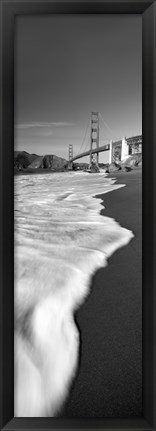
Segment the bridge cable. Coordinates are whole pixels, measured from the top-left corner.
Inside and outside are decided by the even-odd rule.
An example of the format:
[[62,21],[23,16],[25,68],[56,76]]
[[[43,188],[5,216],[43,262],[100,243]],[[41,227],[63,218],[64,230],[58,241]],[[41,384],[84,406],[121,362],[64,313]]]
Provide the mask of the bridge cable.
[[86,143],[86,145],[84,151],[84,153],[87,149],[88,145],[90,142],[90,137],[88,137],[88,139]]
[[111,133],[112,134],[113,134],[116,140],[117,139],[118,139],[116,135],[117,134],[114,134],[114,132],[109,126],[103,118],[100,112],[99,113],[100,117],[104,125]]
[[[87,122],[87,123],[84,135],[80,148],[77,154],[77,157],[79,155],[84,144],[86,137],[88,129],[88,127],[90,123],[90,117]],[[87,143],[88,145],[88,142]]]

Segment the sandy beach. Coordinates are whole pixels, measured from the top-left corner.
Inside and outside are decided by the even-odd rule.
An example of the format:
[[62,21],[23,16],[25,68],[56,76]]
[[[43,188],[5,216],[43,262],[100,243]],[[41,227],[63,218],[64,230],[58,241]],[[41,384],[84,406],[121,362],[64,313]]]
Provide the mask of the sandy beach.
[[125,187],[100,196],[103,200],[105,208],[101,210],[103,215],[112,217],[124,227],[133,231],[135,236],[129,244],[116,251],[111,257],[106,268],[102,268],[95,273],[92,282],[91,293],[76,314],[75,318],[81,335],[80,367],[67,401],[60,416],[65,418],[70,417],[139,417],[142,413],[142,371],[141,367],[142,357],[142,308],[141,304],[142,296],[142,280],[141,255],[142,225],[141,221],[142,215],[141,193],[142,183],[142,172],[139,168],[130,172],[116,172],[110,177],[117,178],[117,183],[127,184]]

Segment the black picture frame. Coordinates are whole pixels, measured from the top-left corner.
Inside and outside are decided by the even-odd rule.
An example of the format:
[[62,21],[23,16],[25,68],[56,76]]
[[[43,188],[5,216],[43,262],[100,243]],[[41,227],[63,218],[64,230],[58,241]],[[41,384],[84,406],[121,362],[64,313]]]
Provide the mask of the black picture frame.
[[[151,430],[156,430],[156,331],[155,327],[156,315],[156,228],[154,222],[156,218],[156,168],[156,38],[156,0],[129,0],[73,1],[21,1],[13,1],[1,0],[0,4],[1,20],[1,44],[0,48],[1,56],[1,91],[0,106],[1,112],[0,181],[1,202],[0,209],[0,239],[0,258],[1,296],[0,300],[1,308],[0,312],[1,322],[1,340],[0,353],[1,363],[0,367],[1,377],[1,391],[0,395],[1,403],[1,429],[5,430],[70,429],[82,430],[87,429],[106,429]],[[14,140],[14,23],[17,15],[32,14],[41,14],[52,13],[115,14],[141,14],[143,27],[143,86],[142,90],[143,102],[142,112],[143,116],[143,418],[133,419],[72,419],[44,418],[14,418],[14,302],[14,219],[13,215],[14,201],[13,160]]]

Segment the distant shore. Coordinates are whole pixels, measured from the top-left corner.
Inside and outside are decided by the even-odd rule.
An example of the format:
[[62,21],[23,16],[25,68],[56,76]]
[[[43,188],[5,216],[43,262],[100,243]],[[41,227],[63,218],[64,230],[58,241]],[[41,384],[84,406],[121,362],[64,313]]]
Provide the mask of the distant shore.
[[103,199],[105,208],[101,211],[105,216],[112,217],[123,227],[132,230],[135,236],[131,242],[114,253],[109,260],[108,266],[97,271],[92,280],[91,293],[76,314],[76,321],[80,331],[81,339],[80,366],[77,377],[74,382],[68,399],[60,416],[65,418],[73,417],[77,418],[114,417],[140,417],[142,413],[142,192],[142,170],[138,168],[130,172],[116,172],[108,176],[118,179],[117,182],[127,186],[99,197]]

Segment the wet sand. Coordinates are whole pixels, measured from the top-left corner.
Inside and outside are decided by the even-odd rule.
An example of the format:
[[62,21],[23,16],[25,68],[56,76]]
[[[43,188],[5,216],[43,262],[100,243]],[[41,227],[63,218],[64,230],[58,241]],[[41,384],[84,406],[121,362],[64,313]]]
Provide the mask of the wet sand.
[[87,418],[138,417],[142,416],[142,296],[142,228],[141,224],[142,212],[141,194],[142,182],[142,170],[138,168],[130,172],[118,172],[109,176],[117,178],[117,182],[126,184],[126,187],[117,190],[100,196],[104,201],[105,209],[102,210],[102,214],[114,218],[120,225],[133,231],[135,237],[128,245],[120,249],[112,255],[106,268],[102,268],[94,275],[91,288],[92,292],[76,314],[75,318],[80,331],[81,340],[80,363],[79,370],[64,408],[59,416],[66,418]]

